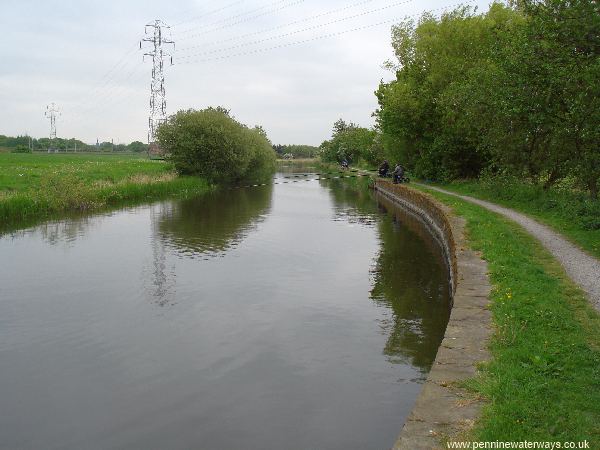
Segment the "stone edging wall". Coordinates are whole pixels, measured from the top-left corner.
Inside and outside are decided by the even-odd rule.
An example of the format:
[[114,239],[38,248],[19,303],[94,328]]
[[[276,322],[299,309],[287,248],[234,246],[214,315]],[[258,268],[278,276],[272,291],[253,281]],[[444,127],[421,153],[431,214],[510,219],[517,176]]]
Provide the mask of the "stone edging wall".
[[487,342],[491,333],[491,314],[488,308],[490,288],[486,264],[477,253],[467,248],[464,233],[465,221],[453,215],[450,209],[436,201],[433,197],[404,185],[395,185],[386,180],[376,179],[375,190],[401,207],[408,210],[422,219],[442,248],[448,267],[453,306],[445,334],[430,372],[393,449],[430,449],[445,448],[444,441],[457,438],[472,426],[480,410],[480,402],[471,398],[459,385],[462,381],[474,377],[477,364],[488,359]]

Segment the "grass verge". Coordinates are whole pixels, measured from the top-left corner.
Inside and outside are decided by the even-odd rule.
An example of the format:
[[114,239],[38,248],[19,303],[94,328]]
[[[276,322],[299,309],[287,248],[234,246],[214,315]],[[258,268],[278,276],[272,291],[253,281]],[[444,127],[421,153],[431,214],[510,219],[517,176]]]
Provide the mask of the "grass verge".
[[99,210],[104,208],[176,196],[183,197],[201,194],[212,188],[205,180],[195,177],[178,177],[169,165],[163,162],[151,161],[134,157],[91,155],[0,155],[0,231],[15,228],[66,213]]
[[468,387],[488,400],[481,417],[473,431],[474,441],[582,441],[587,439],[592,448],[600,448],[600,317],[589,304],[583,293],[570,282],[557,262],[530,236],[517,225],[487,210],[453,197],[423,189],[443,202],[451,206],[457,214],[466,218],[468,238],[473,248],[480,251],[488,262],[493,288],[491,306],[495,331],[490,346],[493,359],[482,367],[481,375],[470,382]]
[[513,179],[500,180],[495,179],[480,181],[464,181],[438,185],[439,187],[463,194],[490,201],[513,209],[528,215],[551,227],[594,256],[600,258],[600,200],[593,200],[584,192],[579,192],[568,187],[545,190],[540,186],[523,183]]

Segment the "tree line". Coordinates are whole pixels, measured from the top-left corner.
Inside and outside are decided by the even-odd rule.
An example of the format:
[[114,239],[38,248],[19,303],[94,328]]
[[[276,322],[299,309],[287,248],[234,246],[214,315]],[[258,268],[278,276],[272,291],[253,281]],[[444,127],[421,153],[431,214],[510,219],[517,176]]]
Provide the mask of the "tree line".
[[148,145],[139,141],[135,141],[128,144],[114,144],[110,142],[103,142],[95,144],[87,144],[78,139],[70,138],[71,139],[59,138],[52,139],[46,138],[41,138],[37,139],[29,136],[18,136],[14,137],[10,136],[0,135],[0,150],[4,149],[14,153],[28,153],[32,151],[41,151],[54,150],[66,152],[98,152],[125,152],[142,153],[148,151]]
[[284,145],[278,144],[272,146],[278,158],[292,157],[295,158],[313,158],[317,156],[319,152],[319,148],[314,146],[306,145]]
[[392,27],[392,45],[396,58],[385,65],[396,74],[391,82],[381,82],[376,92],[379,107],[374,114],[377,123],[372,131],[351,124],[336,122],[332,139],[320,145],[324,160],[339,160],[341,154],[371,162],[387,159],[402,162],[418,177],[435,180],[447,180],[488,176],[512,177],[549,187],[566,179],[597,197],[600,180],[600,3],[596,0],[516,0],[508,4],[494,3],[482,14],[469,7],[459,7],[437,18],[430,14],[423,14],[418,21],[408,19]]

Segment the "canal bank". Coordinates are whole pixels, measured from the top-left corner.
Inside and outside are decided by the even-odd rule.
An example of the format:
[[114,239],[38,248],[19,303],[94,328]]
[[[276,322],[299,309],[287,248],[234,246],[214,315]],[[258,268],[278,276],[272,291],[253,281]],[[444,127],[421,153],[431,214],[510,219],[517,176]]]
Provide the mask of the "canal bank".
[[492,334],[489,341],[490,360],[480,366],[477,375],[463,384],[474,398],[485,400],[480,413],[470,432],[457,436],[440,436],[440,444],[444,448],[444,441],[461,439],[480,442],[521,442],[525,441],[552,442],[588,442],[591,448],[597,448],[600,442],[600,380],[598,369],[600,365],[600,317],[590,304],[583,291],[572,282],[558,262],[538,241],[517,224],[499,215],[457,197],[411,185],[411,190],[423,190],[437,201],[451,208],[453,213],[466,220],[465,233],[470,247],[479,252],[488,264],[488,272],[492,287],[489,306],[492,316]]
[[396,449],[430,449],[439,447],[444,440],[466,433],[473,425],[480,411],[482,401],[476,399],[460,385],[476,375],[477,365],[489,359],[487,347],[491,332],[491,314],[488,308],[490,288],[486,264],[478,253],[468,248],[465,239],[465,221],[453,215],[449,209],[426,194],[380,179],[375,181],[375,188],[378,193],[414,215],[421,220],[441,246],[447,264],[453,305],[445,335],[426,381],[394,447]]
[[0,234],[15,229],[21,229],[49,220],[95,212],[99,213],[108,209],[129,206],[174,198],[188,198],[211,192],[214,188],[205,178],[176,175],[171,164],[162,161],[149,160],[139,155],[83,154],[0,154]]

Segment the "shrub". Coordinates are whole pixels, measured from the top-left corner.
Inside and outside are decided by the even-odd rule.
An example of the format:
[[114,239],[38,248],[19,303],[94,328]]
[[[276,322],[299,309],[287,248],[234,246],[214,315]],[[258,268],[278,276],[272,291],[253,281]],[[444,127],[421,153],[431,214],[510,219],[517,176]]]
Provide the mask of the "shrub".
[[179,174],[199,175],[212,182],[225,183],[233,183],[263,179],[273,173],[275,166],[275,154],[265,132],[259,126],[251,129],[235,120],[228,111],[220,107],[195,110],[180,111],[170,117],[167,122],[158,128],[157,137],[159,144],[167,154],[167,159],[171,161]]

